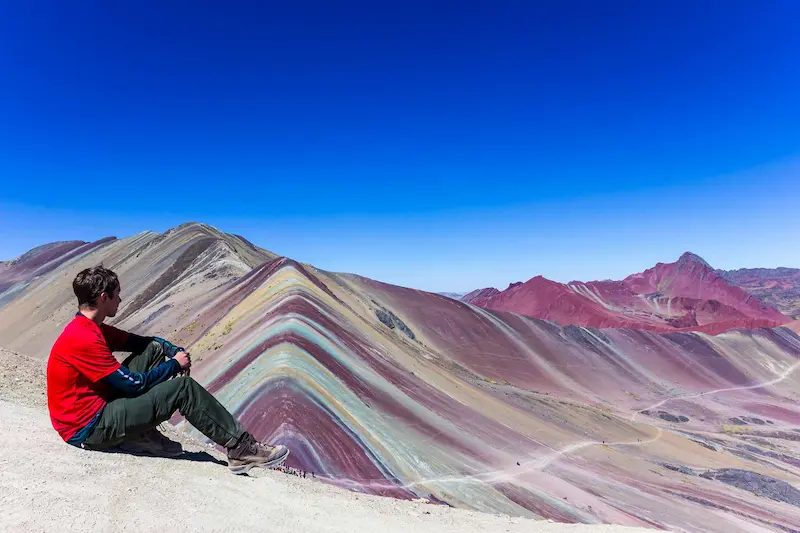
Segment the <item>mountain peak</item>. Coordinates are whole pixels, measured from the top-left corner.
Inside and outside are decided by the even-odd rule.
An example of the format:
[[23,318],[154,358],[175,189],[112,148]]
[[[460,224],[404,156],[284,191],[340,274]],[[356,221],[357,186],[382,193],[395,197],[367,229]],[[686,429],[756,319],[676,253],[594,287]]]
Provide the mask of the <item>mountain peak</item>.
[[694,263],[698,263],[702,265],[711,269],[712,268],[704,259],[697,255],[691,252],[687,251],[681,255],[678,261],[679,264],[684,265]]
[[524,283],[525,287],[544,287],[561,286],[562,284],[558,282],[549,279],[541,275],[537,275]]
[[172,232],[176,232],[184,230],[193,229],[198,229],[206,232],[213,233],[222,233],[219,229],[211,225],[202,222],[196,221],[190,221],[181,224],[167,231],[166,233]]

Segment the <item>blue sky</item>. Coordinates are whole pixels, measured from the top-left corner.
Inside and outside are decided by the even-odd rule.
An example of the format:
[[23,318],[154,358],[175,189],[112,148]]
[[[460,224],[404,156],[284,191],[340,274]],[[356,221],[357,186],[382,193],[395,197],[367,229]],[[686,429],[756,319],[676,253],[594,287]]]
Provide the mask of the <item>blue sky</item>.
[[0,259],[10,259],[45,241],[129,235],[147,229],[160,231],[194,219],[246,236],[258,245],[325,269],[355,272],[380,280],[430,290],[463,290],[524,280],[539,273],[556,280],[620,278],[691,249],[719,268],[800,266],[797,235],[800,187],[800,37],[794,24],[800,15],[800,3],[788,1],[630,2],[296,2],[292,3],[120,2],[8,2],[0,6],[0,176]]

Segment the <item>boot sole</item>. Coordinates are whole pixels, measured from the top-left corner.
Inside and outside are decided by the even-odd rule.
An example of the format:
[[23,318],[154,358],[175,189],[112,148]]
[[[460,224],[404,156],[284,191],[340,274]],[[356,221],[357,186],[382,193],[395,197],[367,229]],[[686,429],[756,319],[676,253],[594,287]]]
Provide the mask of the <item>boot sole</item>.
[[228,466],[231,473],[239,475],[248,473],[252,468],[257,467],[267,468],[280,465],[284,462],[289,455],[289,451],[288,448],[285,454],[269,461],[257,462],[252,462],[236,466]]

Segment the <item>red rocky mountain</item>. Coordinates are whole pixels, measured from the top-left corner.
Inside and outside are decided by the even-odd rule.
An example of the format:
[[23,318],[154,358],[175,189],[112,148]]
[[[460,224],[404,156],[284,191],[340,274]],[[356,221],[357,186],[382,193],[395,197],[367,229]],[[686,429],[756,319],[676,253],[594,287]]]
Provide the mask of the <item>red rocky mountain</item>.
[[577,325],[601,328],[627,327],[661,332],[676,331],[698,331],[713,334],[736,328],[773,327],[791,322],[789,317],[732,283],[697,255],[687,252],[674,263],[661,263],[643,272],[631,275],[620,281],[603,281],[559,283],[537,276],[525,282],[513,283],[503,291],[492,288],[476,290],[463,297],[462,301],[487,309],[513,312],[537,318],[551,320],[561,325]]

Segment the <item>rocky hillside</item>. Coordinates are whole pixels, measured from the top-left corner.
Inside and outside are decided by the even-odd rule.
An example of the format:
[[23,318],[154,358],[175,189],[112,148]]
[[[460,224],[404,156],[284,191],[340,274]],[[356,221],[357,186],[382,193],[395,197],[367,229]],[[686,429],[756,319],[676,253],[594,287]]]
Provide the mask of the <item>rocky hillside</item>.
[[372,496],[321,483],[319,478],[301,478],[274,471],[252,471],[252,477],[234,476],[227,471],[224,454],[169,427],[164,429],[172,439],[181,441],[186,454],[173,459],[84,451],[64,444],[51,427],[44,399],[45,376],[44,361],[0,349],[0,427],[25,427],[25,432],[11,432],[0,441],[1,462],[0,493],[4,513],[0,513],[0,531],[61,532],[65,531],[208,532],[230,531],[309,532],[373,531],[402,532],[410,531],[468,533],[486,531],[548,533],[646,533],[644,529],[604,525],[586,525],[577,530],[571,525],[457,509],[420,499],[415,502]]

